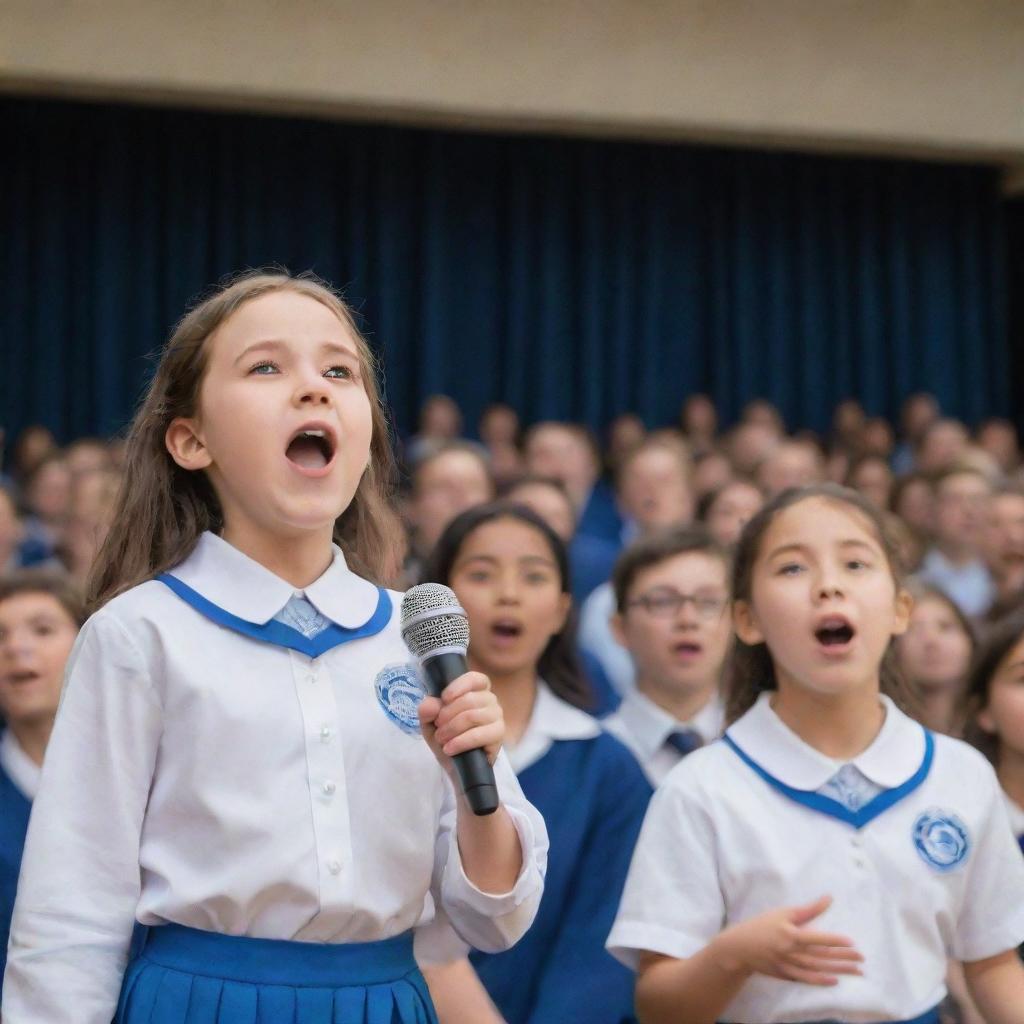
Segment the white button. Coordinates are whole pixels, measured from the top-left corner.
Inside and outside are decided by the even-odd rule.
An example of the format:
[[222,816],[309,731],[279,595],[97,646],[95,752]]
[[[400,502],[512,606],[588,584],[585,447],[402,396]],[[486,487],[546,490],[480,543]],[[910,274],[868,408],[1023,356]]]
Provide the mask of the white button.
[[325,743],[329,742],[332,736],[332,732],[329,726],[324,725],[320,731],[320,735],[321,741]]
[[336,875],[340,873],[341,869],[341,863],[337,860],[332,860],[328,862],[328,868],[331,874]]
[[862,842],[860,836],[856,835],[851,838],[851,845],[858,848],[862,846]]
[[862,857],[858,856],[854,858],[854,864],[859,868],[866,868],[866,862]]
[[336,785],[332,780],[328,780],[323,783],[322,788],[323,793],[329,796],[333,794],[336,790]]
[[315,674],[311,674],[307,676],[307,682],[310,684],[315,684],[316,680]]

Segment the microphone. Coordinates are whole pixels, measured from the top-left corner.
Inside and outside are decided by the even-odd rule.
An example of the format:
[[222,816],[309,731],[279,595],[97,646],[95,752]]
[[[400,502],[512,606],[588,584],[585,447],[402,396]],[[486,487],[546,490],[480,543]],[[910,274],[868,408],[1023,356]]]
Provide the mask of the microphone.
[[[439,697],[446,686],[468,670],[466,656],[469,640],[469,626],[466,615],[453,591],[442,584],[426,583],[411,588],[404,596],[401,607],[401,635],[408,649],[419,662],[431,694]],[[458,754],[453,758],[462,786],[463,792],[474,814],[479,816],[491,814],[498,809],[499,801],[493,770],[483,749],[477,748]]]

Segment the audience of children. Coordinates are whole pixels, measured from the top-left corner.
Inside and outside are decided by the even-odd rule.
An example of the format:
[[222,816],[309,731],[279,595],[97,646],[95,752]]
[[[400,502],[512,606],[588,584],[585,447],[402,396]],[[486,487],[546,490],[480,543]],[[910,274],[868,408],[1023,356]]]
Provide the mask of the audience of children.
[[[587,429],[568,422],[540,422],[521,435],[517,412],[499,403],[484,411],[477,444],[460,438],[462,414],[446,396],[433,396],[407,454],[409,556],[398,586],[434,578],[453,586],[470,616],[473,664],[491,677],[505,713],[508,751],[526,796],[543,812],[552,838],[547,887],[535,925],[516,947],[490,957],[466,949],[441,915],[416,936],[441,1021],[498,1024],[623,1021],[632,1013],[634,975],[603,948],[638,970],[643,1021],[675,1020],[670,1007],[687,1006],[687,1022],[854,1019],[937,1020],[943,957],[967,962],[949,981],[964,1006],[962,1020],[1018,1021],[999,991],[1018,993],[1019,980],[1002,955],[1024,938],[1017,912],[1021,879],[1007,863],[1001,829],[1024,843],[1024,484],[1017,433],[1006,420],[988,420],[972,435],[925,394],[908,398],[898,445],[888,424],[850,401],[837,408],[827,449],[805,434],[788,438],[776,409],[755,401],[726,435],[708,396],[694,395],[683,405],[680,432],[652,431],[633,414],[617,419],[605,459]],[[106,530],[120,475],[117,446],[86,437],[62,450],[46,428],[31,428],[13,443],[0,498],[0,769],[3,913],[9,919],[34,782],[56,708],[62,666],[83,614],[77,594]],[[838,654],[823,653],[824,669],[805,658],[794,625],[812,614],[783,598],[808,579],[829,576],[814,608],[844,608],[822,648],[863,647],[880,658],[876,685],[844,679]],[[913,778],[925,759],[905,712],[930,729],[931,770],[920,791],[848,828],[846,849],[828,808],[837,803],[855,818]],[[851,862],[849,885],[818,885],[799,838],[806,827]],[[922,794],[932,794],[950,821],[928,823],[910,857],[891,848],[893,823],[917,811]],[[985,772],[941,734],[962,735],[990,758],[1005,796],[996,812]],[[723,878],[727,926],[716,936],[700,872]],[[872,873],[888,862],[903,902],[887,917]],[[658,787],[621,910],[619,897],[651,787]],[[736,545],[740,650],[733,658],[730,563]],[[751,647],[777,690],[754,700]],[[921,757],[879,753],[897,732]],[[754,783],[768,787],[757,810],[745,810]],[[818,790],[806,811],[786,788],[805,790]],[[892,596],[873,604],[861,574]],[[970,907],[948,903],[957,885],[971,892]],[[792,827],[759,825],[767,808]],[[861,497],[817,485],[839,479]],[[933,793],[937,779],[955,776],[948,793]],[[898,561],[918,571],[904,585]],[[680,815],[701,825],[679,834]],[[907,689],[889,689],[898,667]],[[572,605],[582,610],[578,647]],[[963,855],[951,869],[931,861]],[[818,486],[798,499],[786,490]],[[613,467],[614,491],[601,472]],[[837,698],[850,685],[858,699]]]

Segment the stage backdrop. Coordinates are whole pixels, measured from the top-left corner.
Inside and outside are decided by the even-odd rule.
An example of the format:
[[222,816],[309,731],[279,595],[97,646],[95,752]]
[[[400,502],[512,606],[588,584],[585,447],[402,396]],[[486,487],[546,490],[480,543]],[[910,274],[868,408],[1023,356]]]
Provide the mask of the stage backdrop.
[[0,163],[0,256],[4,293],[0,311],[0,420],[11,432],[32,421],[46,422],[63,437],[117,431],[130,417],[155,351],[196,293],[229,272],[270,263],[318,273],[346,289],[385,365],[387,397],[401,430],[410,429],[421,397],[443,391],[459,399],[472,423],[486,402],[505,399],[527,418],[565,417],[600,426],[616,413],[636,409],[651,425],[672,421],[686,393],[707,390],[729,418],[750,398],[764,395],[780,405],[790,426],[825,427],[832,404],[848,394],[860,397],[872,412],[892,414],[907,391],[923,388],[937,392],[948,411],[970,420],[1011,410],[1001,211],[996,173],[987,168],[545,137],[498,136],[166,110],[3,99],[4,156]]

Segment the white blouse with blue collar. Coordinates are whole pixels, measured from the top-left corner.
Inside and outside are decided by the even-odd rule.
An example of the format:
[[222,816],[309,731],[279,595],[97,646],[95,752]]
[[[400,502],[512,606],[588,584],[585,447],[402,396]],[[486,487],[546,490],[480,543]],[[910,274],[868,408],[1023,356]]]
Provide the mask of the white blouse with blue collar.
[[439,904],[468,944],[494,952],[508,947],[529,928],[541,896],[548,844],[543,819],[526,801],[504,753],[495,766],[500,793],[522,840],[523,869],[511,893],[486,895],[465,877],[457,848],[455,793],[418,731],[415,707],[421,688],[398,630],[399,595],[382,590],[348,570],[340,548],[327,572],[303,593],[328,624],[310,622],[293,587],[209,532],[169,577],[149,581],[112,600],[84,626],[69,662],[67,682],[34,807],[15,912],[2,1009],[5,1024],[108,1024],[114,1014],[134,921],[153,926],[169,922],[232,935],[346,944],[390,938],[411,928]]
[[912,1020],[935,1007],[944,997],[947,959],[981,960],[1016,947],[1024,938],[1024,862],[1013,839],[993,769],[977,751],[950,737],[930,734],[883,696],[885,719],[877,738],[839,774],[835,762],[804,742],[776,716],[767,693],[717,741],[685,757],[656,791],[643,826],[608,947],[623,962],[635,969],[641,950],[686,959],[705,947],[723,927],[781,907],[809,904],[827,893],[834,901],[813,926],[850,937],[864,956],[863,976],[842,976],[835,987],[816,987],[754,975],[720,1016],[723,1021],[764,1024],[800,1020]]

